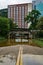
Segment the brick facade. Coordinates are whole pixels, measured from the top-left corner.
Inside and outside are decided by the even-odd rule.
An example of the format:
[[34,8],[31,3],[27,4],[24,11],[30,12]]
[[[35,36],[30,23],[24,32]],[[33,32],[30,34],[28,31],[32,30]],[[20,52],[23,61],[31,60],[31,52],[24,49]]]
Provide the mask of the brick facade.
[[[8,7],[8,18],[10,18],[14,19],[14,22],[17,23],[19,28],[27,28],[28,26],[27,22],[26,24],[24,20],[24,19],[28,12],[28,8],[30,10],[32,10],[32,3],[28,3],[26,4],[22,4],[10,5]],[[27,7],[30,6],[29,8]]]

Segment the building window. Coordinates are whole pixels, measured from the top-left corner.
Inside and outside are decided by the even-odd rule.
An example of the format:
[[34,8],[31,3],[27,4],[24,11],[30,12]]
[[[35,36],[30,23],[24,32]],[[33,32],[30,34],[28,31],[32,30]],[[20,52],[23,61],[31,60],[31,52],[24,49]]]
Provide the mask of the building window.
[[14,23],[15,21],[15,6],[14,8]]
[[36,5],[34,5],[34,9],[36,10]]
[[9,6],[8,8],[8,18],[11,18],[10,14],[11,15],[10,9],[11,11],[11,9]]
[[11,19],[13,16],[13,7],[11,7]]
[[19,19],[21,20],[21,7],[19,7],[19,11],[20,17]]
[[15,10],[15,21],[18,25],[18,7],[16,7]]
[[22,19],[21,18],[22,21],[22,28],[24,28],[24,5],[22,8],[22,15],[21,13]]

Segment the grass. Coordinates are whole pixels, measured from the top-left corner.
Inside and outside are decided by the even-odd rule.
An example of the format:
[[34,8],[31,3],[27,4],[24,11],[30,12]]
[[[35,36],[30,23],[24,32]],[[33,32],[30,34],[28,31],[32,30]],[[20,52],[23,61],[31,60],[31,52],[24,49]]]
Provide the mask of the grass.
[[27,45],[28,44],[29,46],[29,42],[25,43],[27,42],[15,42],[15,40],[13,39],[8,40],[4,38],[0,38],[0,47],[8,46],[17,45]]
[[32,39],[28,40],[31,42],[15,42],[14,38],[13,41],[11,38],[11,41],[10,39],[8,43],[8,39],[3,38],[5,37],[0,37],[0,47],[8,46],[15,45],[30,45],[34,46],[43,47],[43,39]]
[[4,37],[0,37],[0,43],[6,40]]
[[0,47],[7,46],[8,46],[7,40],[8,41],[6,38],[2,37],[0,37]]
[[43,39],[32,39],[32,45],[40,47],[43,47]]

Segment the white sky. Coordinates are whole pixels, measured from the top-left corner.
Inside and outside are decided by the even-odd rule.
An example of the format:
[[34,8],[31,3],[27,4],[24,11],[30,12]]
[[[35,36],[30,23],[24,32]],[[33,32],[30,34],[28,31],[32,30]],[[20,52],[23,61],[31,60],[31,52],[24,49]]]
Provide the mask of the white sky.
[[31,0],[0,0],[0,9],[7,8],[8,5],[15,4],[26,3],[31,3],[33,1]]

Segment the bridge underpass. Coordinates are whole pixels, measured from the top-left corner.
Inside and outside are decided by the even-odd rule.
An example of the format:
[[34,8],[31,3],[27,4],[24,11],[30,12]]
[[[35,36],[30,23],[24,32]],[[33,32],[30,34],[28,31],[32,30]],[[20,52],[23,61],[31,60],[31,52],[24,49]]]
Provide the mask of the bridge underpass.
[[29,29],[21,28],[17,28],[19,29],[14,29],[10,31],[8,35],[8,39],[10,39],[10,43],[14,44],[14,43],[18,44],[16,43],[25,43],[25,42],[29,43],[29,38],[31,37],[30,33],[31,35],[31,31]]

